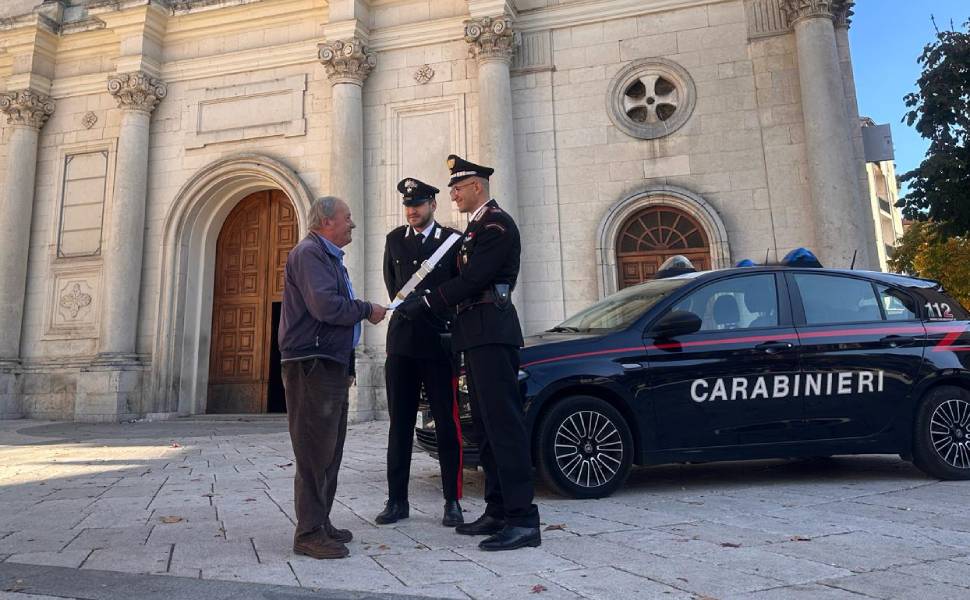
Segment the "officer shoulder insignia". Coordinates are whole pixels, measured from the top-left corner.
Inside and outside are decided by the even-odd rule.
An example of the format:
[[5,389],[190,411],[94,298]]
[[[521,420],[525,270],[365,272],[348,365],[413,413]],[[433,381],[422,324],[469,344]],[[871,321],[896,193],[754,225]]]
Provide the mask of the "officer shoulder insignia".
[[497,223],[489,223],[485,225],[486,230],[487,229],[495,229],[499,230],[499,232],[503,234],[506,232],[506,228],[503,226]]

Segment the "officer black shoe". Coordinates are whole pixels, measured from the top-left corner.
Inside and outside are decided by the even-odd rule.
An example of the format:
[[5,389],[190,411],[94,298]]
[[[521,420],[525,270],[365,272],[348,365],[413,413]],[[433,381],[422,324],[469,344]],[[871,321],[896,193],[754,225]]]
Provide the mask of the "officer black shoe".
[[484,540],[479,544],[479,548],[484,551],[499,551],[512,550],[527,547],[537,547],[541,545],[541,535],[539,527],[520,527],[506,526],[499,532]]
[[446,527],[455,527],[463,524],[464,522],[463,513],[460,505],[457,500],[447,500],[444,505],[444,509],[442,521],[442,525]]
[[375,519],[376,524],[390,524],[409,517],[409,505],[407,501],[389,500],[386,503],[385,508]]
[[473,522],[459,525],[455,529],[456,533],[466,535],[491,535],[496,534],[502,530],[505,526],[505,519],[500,519],[484,514]]

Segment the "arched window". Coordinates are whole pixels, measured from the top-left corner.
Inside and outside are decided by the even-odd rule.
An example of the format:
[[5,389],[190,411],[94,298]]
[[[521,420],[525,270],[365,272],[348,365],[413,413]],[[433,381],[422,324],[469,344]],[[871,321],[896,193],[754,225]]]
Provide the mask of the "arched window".
[[673,255],[685,255],[700,270],[711,269],[711,248],[704,230],[698,221],[683,211],[667,206],[651,206],[631,216],[621,227],[616,246],[619,285],[620,289],[651,279],[665,260]]

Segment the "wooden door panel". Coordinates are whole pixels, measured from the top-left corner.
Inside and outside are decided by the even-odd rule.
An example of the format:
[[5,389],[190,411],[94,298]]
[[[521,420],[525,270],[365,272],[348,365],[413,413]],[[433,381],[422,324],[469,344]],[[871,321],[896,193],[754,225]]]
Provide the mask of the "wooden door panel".
[[242,413],[265,412],[268,386],[272,312],[272,302],[282,300],[286,256],[298,239],[298,223],[295,211],[286,196],[281,191],[266,191],[253,194],[245,198],[233,209],[222,228],[217,242],[216,271],[214,286],[212,340],[210,360],[208,413]]

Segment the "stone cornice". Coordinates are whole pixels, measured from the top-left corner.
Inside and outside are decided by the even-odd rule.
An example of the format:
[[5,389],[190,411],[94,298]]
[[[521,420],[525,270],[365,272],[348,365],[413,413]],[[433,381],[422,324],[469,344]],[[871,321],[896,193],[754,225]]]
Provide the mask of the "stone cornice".
[[163,81],[152,77],[142,71],[117,74],[108,79],[107,86],[109,93],[117,99],[119,107],[123,109],[151,113],[162,99],[167,95],[167,87]]
[[324,66],[330,80],[333,84],[346,83],[361,85],[376,65],[376,54],[370,51],[359,38],[352,38],[348,40],[334,40],[320,44],[318,55],[320,61]]
[[510,63],[520,42],[520,37],[513,29],[511,16],[503,15],[493,17],[484,17],[465,21],[465,41],[469,44],[470,54],[481,62],[488,61],[502,61]]
[[8,124],[26,126],[39,130],[53,113],[55,108],[55,103],[50,97],[28,89],[4,94],[0,94],[0,111],[6,115]]

